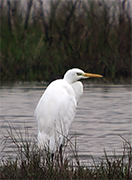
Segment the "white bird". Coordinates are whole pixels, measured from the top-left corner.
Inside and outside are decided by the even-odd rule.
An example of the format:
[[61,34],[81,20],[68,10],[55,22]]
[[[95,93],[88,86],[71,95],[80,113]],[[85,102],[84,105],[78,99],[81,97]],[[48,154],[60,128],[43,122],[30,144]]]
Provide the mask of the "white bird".
[[81,82],[78,80],[93,77],[102,77],[102,75],[96,74],[86,73],[78,68],[74,68],[67,71],[63,79],[56,80],[51,83],[50,84],[45,91],[39,101],[35,111],[35,114],[38,126],[38,147],[41,149],[45,148],[45,147],[49,149],[51,153],[53,153],[57,151],[64,142],[65,137],[69,136],[68,135],[69,129],[73,121],[76,111],[77,105],[81,96],[83,93],[83,86]]

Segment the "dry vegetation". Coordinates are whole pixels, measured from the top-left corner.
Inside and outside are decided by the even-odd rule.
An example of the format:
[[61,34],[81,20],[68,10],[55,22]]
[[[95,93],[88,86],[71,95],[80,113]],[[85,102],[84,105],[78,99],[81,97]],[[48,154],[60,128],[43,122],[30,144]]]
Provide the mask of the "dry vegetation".
[[124,148],[123,153],[117,156],[115,151],[113,157],[109,157],[105,151],[104,154],[104,159],[100,158],[100,162],[95,162],[94,157],[88,157],[87,161],[93,160],[92,166],[89,166],[81,164],[76,148],[76,144],[71,143],[71,139],[67,139],[66,144],[67,146],[63,147],[62,155],[57,151],[52,161],[51,154],[45,150],[41,151],[37,148],[37,145],[34,139],[30,138],[27,129],[23,136],[20,131],[16,131],[11,125],[6,136],[3,139],[4,148],[5,153],[7,148],[9,144],[14,146],[12,150],[13,156],[6,156],[1,157],[0,162],[0,179],[7,179],[5,180],[14,179],[23,179],[21,180],[28,179],[41,179],[48,180],[46,179],[55,180],[78,180],[82,179],[99,180],[132,180],[132,149],[131,144],[127,140],[122,137],[124,144]]

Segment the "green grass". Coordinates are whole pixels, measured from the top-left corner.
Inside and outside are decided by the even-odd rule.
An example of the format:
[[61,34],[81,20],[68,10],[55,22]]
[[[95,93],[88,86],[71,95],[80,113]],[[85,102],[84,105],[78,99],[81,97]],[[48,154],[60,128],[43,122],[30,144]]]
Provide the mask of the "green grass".
[[57,151],[52,161],[51,157],[51,153],[45,150],[42,151],[38,149],[36,142],[32,137],[31,139],[27,130],[25,130],[25,136],[20,131],[16,131],[11,125],[6,136],[5,134],[4,140],[3,138],[4,149],[3,151],[7,149],[9,144],[14,147],[12,150],[12,156],[8,156],[6,153],[4,157],[1,157],[0,166],[0,179],[7,179],[5,180],[12,179],[35,179],[68,180],[82,179],[99,180],[128,180],[132,180],[132,149],[131,145],[127,140],[122,137],[124,144],[124,149],[121,156],[116,156],[116,152],[110,158],[104,150],[104,158],[100,158],[100,162],[95,162],[94,157],[90,158],[94,162],[90,164],[93,166],[89,166],[81,164],[76,147],[76,141],[74,145],[69,138],[67,139],[65,148],[63,147],[62,155]]
[[[123,3],[119,2],[111,3],[111,10],[103,0],[101,5],[96,1],[88,1],[86,2],[79,0],[64,1],[62,4],[62,0],[50,1],[50,7],[51,11],[46,18],[45,13],[40,3],[40,10],[33,13],[31,13],[31,8],[33,8],[33,1],[30,0],[24,17],[22,13],[19,1],[12,2],[8,3],[6,7],[1,6],[1,52],[0,56],[1,72],[1,82],[12,81],[49,81],[54,79],[57,77],[62,77],[66,70],[73,67],[78,67],[88,72],[99,73],[105,77],[114,81],[116,78],[120,81],[123,79],[130,79],[131,75],[131,34],[132,26],[130,14],[130,9],[124,10]],[[116,13],[118,8],[120,13]],[[80,11],[76,10],[79,6]]]

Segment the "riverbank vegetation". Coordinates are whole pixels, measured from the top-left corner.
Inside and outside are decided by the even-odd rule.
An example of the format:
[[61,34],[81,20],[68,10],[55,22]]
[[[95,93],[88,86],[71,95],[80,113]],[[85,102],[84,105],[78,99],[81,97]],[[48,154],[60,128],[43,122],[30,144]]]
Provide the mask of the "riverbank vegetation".
[[[104,150],[104,156],[100,158],[97,163],[92,156],[85,157],[90,164],[85,164],[81,163],[81,159],[80,159],[76,148],[76,144],[71,143],[71,139],[66,139],[66,145],[63,149],[62,154],[58,152],[55,155],[53,161],[51,158],[51,154],[45,150],[41,151],[37,148],[36,140],[30,138],[27,129],[24,136],[22,133],[17,131],[10,126],[10,130],[8,132],[4,137],[3,142],[4,148],[3,152],[5,151],[6,156],[1,157],[0,162],[0,179],[7,179],[5,180],[14,179],[36,179],[65,180],[85,179],[96,180],[108,180],[106,179],[113,180],[132,180],[132,148],[130,143],[125,139],[122,136],[124,147],[122,154],[116,156],[116,152],[113,153],[113,156],[108,156]],[[12,154],[8,157],[6,148],[12,148],[11,152],[12,150]]]
[[79,67],[87,72],[98,73],[102,74],[105,77],[112,80],[118,79],[120,81],[124,79],[130,79],[131,75],[131,31],[132,25],[130,13],[130,6],[126,6],[126,1],[120,1],[112,2],[108,5],[105,1],[93,1],[89,0],[85,1],[78,0],[64,1],[63,0],[49,1],[49,11],[43,8],[43,1],[38,1],[37,8],[34,4],[34,0],[25,1],[27,4],[23,15],[20,4],[20,1],[15,1],[7,0],[6,6],[1,0],[1,52],[0,56],[1,72],[1,82],[12,81],[49,81],[60,77],[69,69],[73,67]]

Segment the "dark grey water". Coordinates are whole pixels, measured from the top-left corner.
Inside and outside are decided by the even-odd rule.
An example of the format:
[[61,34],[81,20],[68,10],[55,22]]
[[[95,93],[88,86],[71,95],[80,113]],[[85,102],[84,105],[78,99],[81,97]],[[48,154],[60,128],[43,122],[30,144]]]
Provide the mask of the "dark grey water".
[[[114,151],[118,154],[121,154],[123,149],[123,139],[119,136],[123,136],[128,141],[132,142],[132,94],[130,85],[112,85],[84,84],[84,93],[80,101],[75,119],[70,129],[69,137],[74,136],[72,140],[74,142],[76,137],[77,144],[77,148],[80,156],[83,161],[87,156],[92,155],[95,157],[99,157],[103,155],[104,148],[109,155],[112,155]],[[40,97],[45,90],[46,86],[29,84],[25,85],[20,85],[8,86],[3,86],[0,90],[1,94],[0,103],[0,141],[9,129],[9,122],[13,126],[15,130],[19,131],[19,129],[24,136],[25,133],[25,128],[28,128],[29,135],[36,138],[37,132],[37,125],[34,116],[34,111]],[[13,148],[14,146],[10,144],[4,152],[8,154],[13,152]]]

